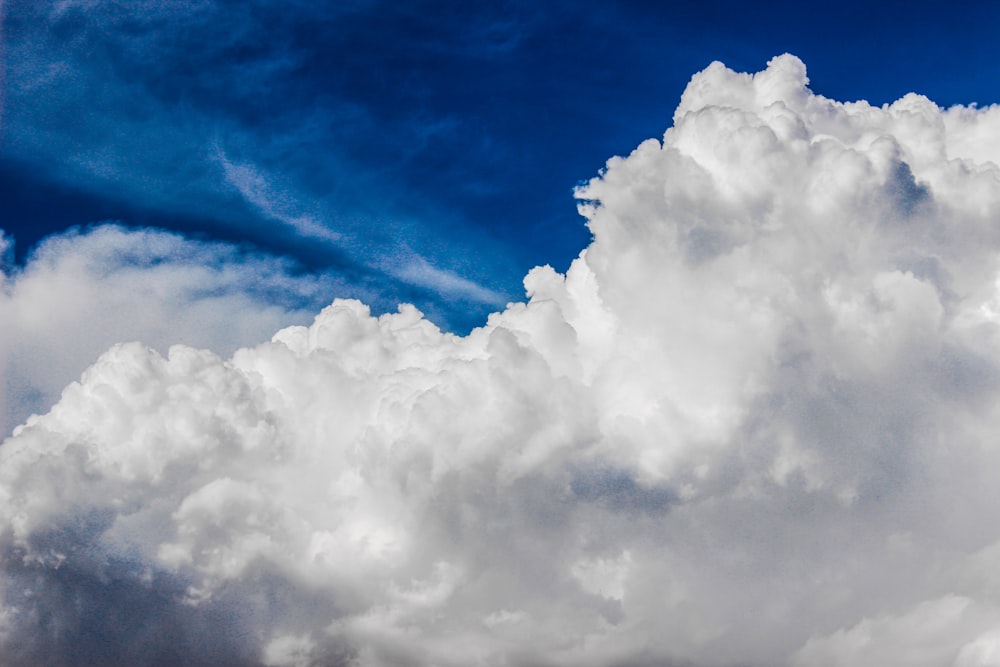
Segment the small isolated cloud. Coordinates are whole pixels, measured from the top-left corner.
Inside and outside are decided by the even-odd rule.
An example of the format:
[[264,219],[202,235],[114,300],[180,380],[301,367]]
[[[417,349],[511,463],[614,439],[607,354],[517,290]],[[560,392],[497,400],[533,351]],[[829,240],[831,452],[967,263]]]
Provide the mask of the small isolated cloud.
[[503,304],[506,300],[503,295],[459,275],[452,271],[434,266],[423,257],[415,253],[401,251],[390,261],[385,263],[387,273],[397,279],[414,286],[428,289],[446,299],[453,299],[491,305],[495,307]]
[[[509,305],[464,338],[442,332],[411,306],[377,318],[359,301],[336,300],[309,325],[283,328],[268,342],[226,356],[177,344],[163,354],[139,344],[115,345],[68,387],[48,414],[32,417],[0,447],[0,639],[6,664],[472,665],[886,665],[989,666],[1000,652],[1000,595],[996,433],[1000,427],[1000,156],[983,137],[1000,135],[996,109],[941,108],[916,94],[882,107],[831,100],[810,92],[804,64],[785,54],[756,74],[737,74],[717,62],[692,78],[667,133],[607,162],[606,169],[577,192],[594,239],[564,275],[540,266],[525,277],[528,302]],[[415,272],[440,285],[449,276],[418,262]]]
[[341,234],[330,229],[312,214],[305,212],[303,204],[285,190],[275,186],[267,176],[257,167],[251,164],[231,162],[220,149],[217,154],[218,161],[222,168],[225,181],[235,189],[245,201],[258,210],[265,218],[283,223],[291,228],[297,233],[307,237],[316,238],[331,243],[337,243],[341,238]]

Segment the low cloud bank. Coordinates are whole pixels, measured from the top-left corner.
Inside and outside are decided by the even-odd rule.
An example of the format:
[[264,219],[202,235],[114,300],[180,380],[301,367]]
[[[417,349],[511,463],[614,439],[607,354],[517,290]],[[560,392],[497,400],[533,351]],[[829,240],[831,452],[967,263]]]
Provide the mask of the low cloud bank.
[[940,108],[916,94],[884,107],[836,102],[811,93],[802,62],[786,54],[752,76],[714,64],[693,78],[662,141],[651,138],[578,191],[594,240],[564,275],[542,266],[525,277],[528,303],[511,305],[465,338],[443,333],[411,307],[375,318],[357,301],[336,301],[307,326],[282,329],[266,344],[239,350],[229,359],[181,345],[162,355],[138,344],[118,345],[102,356],[45,416],[33,417],[0,447],[0,637],[8,664],[519,665],[886,665],[975,667],[996,664],[1000,651],[998,436],[1000,429],[1000,108]]
[[228,355],[241,347],[267,339],[278,327],[308,322],[330,293],[347,289],[335,276],[305,274],[289,261],[245,250],[226,243],[194,241],[175,234],[152,230],[133,230],[107,223],[50,237],[34,250],[22,268],[4,260],[4,248],[12,249],[13,242],[0,235],[0,437],[5,437],[31,414],[46,411],[59,398],[60,392],[113,343],[123,340],[141,340],[162,352],[178,342]]

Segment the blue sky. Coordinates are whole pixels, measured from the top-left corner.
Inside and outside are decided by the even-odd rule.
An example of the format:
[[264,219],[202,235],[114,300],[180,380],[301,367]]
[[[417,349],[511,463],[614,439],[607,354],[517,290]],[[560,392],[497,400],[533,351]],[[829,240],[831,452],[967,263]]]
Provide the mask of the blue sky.
[[961,11],[942,12],[941,3],[784,3],[520,2],[207,2],[45,2],[14,0],[5,4],[5,71],[0,179],[0,226],[14,241],[14,259],[20,265],[40,239],[72,227],[112,220],[131,228],[157,227],[197,239],[232,242],[296,261],[300,272],[336,276],[339,294],[316,294],[315,309],[337,296],[359,296],[380,312],[410,300],[446,329],[466,332],[507,301],[523,299],[521,279],[532,266],[548,263],[563,271],[590,239],[572,198],[573,187],[595,175],[611,155],[626,154],[644,139],[662,135],[688,79],[715,59],[738,71],[757,71],[774,55],[790,51],[807,63],[813,91],[840,100],[866,99],[880,105],[915,90],[942,105],[998,102],[996,28],[1000,21],[997,3],[964,3]]

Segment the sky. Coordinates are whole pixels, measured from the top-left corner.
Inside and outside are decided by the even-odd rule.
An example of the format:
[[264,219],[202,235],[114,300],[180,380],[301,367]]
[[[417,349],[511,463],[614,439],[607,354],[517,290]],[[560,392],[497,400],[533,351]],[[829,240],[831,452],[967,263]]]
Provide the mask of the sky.
[[995,3],[839,3],[835,5],[557,2],[5,1],[2,16],[0,143],[0,541],[0,653],[5,664],[461,665],[908,666],[982,667],[1000,663],[999,499],[990,473],[1000,462],[1000,112]]

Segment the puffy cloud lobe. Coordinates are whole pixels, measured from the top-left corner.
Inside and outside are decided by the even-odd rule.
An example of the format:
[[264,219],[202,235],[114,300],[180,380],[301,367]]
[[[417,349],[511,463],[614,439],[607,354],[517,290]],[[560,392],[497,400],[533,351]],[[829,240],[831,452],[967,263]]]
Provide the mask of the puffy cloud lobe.
[[987,665],[1000,651],[995,488],[998,372],[1000,155],[987,140],[1000,118],[994,109],[942,109],[914,94],[885,107],[836,102],[811,93],[803,64],[786,54],[755,75],[734,73],[717,62],[693,78],[662,141],[648,140],[578,191],[595,240],[563,276],[544,266],[526,276],[527,303],[510,305],[465,338],[442,333],[410,306],[376,318],[358,301],[336,301],[307,326],[282,329],[269,343],[239,350],[229,359],[177,345],[165,357],[139,344],[115,346],[70,387],[47,415],[32,418],[0,447],[0,537],[4,566],[0,629],[11,664],[177,662],[285,665],[400,664]]
[[296,322],[308,322],[317,307],[343,284],[327,275],[304,275],[290,262],[242,250],[229,244],[200,242],[153,230],[129,230],[110,223],[51,237],[34,250],[23,268],[0,264],[0,430],[5,436],[32,413],[45,411],[58,397],[61,390],[111,345],[119,340],[139,339],[164,352],[174,342],[206,347],[228,354],[242,346],[262,340],[278,328]]

